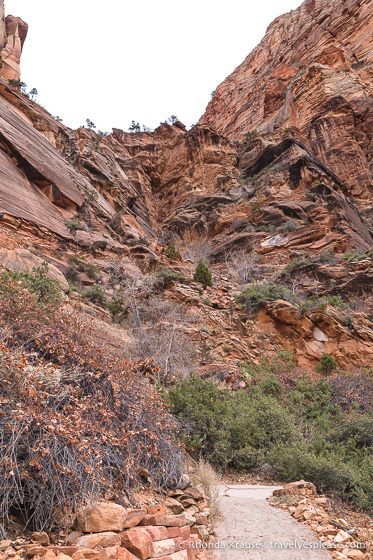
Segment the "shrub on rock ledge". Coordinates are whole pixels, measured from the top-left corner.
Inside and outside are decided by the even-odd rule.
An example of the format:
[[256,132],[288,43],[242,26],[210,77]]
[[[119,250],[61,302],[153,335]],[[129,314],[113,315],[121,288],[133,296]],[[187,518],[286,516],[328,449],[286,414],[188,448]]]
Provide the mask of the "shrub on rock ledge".
[[202,284],[205,289],[208,286],[212,287],[212,277],[211,273],[208,268],[204,263],[202,259],[201,258],[196,268],[196,270],[193,278],[195,282],[198,282]]

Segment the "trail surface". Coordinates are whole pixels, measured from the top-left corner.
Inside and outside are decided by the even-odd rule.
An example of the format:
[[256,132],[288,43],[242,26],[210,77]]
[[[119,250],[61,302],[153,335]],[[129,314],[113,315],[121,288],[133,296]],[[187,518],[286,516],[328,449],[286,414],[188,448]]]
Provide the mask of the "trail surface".
[[228,485],[221,488],[221,508],[223,515],[222,521],[217,524],[216,529],[218,540],[215,544],[214,556],[217,560],[242,560],[246,559],[257,560],[331,560],[332,558],[328,551],[319,548],[315,549],[319,544],[313,533],[306,527],[292,518],[288,513],[273,507],[266,501],[277,487],[271,486]]

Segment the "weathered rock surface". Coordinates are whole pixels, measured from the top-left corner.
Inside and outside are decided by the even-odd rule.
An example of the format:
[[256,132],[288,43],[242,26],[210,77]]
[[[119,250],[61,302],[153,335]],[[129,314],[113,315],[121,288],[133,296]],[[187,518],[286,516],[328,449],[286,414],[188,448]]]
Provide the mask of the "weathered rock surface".
[[92,507],[87,507],[77,514],[75,525],[77,531],[99,533],[108,531],[111,532],[119,532],[123,531],[127,517],[127,512],[125,508],[117,504],[106,502],[101,502]]
[[306,0],[298,9],[279,17],[270,25],[262,42],[246,59],[217,89],[200,123],[211,125],[220,133],[233,139],[241,140],[246,133],[271,131],[275,129],[295,127],[307,138],[314,153],[344,181],[349,183],[355,196],[367,197],[373,188],[372,171],[370,163],[372,155],[372,125],[373,109],[371,64],[373,51],[372,24],[372,0],[349,0],[348,2],[319,0]]
[[[21,249],[11,250],[0,248],[0,266],[5,269],[15,271],[32,273],[33,268],[41,267],[44,261],[42,259],[26,249]],[[59,282],[65,291],[69,291],[69,286],[63,274],[52,264],[48,262],[48,275]]]
[[20,64],[21,54],[28,30],[28,26],[21,18],[8,15],[5,19],[5,13],[4,0],[0,0],[0,54],[1,58],[0,75],[7,79],[20,80]]

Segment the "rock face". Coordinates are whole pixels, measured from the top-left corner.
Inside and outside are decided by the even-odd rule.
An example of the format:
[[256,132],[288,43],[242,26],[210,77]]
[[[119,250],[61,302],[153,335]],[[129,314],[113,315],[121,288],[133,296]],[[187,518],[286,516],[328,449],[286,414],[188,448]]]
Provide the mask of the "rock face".
[[20,78],[20,64],[21,54],[28,30],[28,26],[21,18],[8,15],[5,19],[5,13],[4,0],[0,0],[0,54],[1,60],[0,71],[0,75],[6,79],[19,80]]
[[372,157],[373,81],[372,62],[373,58],[373,37],[371,31],[373,23],[373,0],[331,0],[306,0],[298,9],[278,18],[270,25],[262,42],[230,76],[217,88],[214,96],[200,122],[212,126],[220,133],[233,139],[241,140],[245,135],[254,131],[264,132],[295,127],[304,135],[315,155],[343,180],[349,183],[354,196],[368,197],[373,188],[371,161]]
[[[20,54],[26,32],[22,22],[9,16],[5,22],[4,3],[0,0],[0,43],[4,64],[0,78],[0,246],[10,252],[35,246],[39,258],[57,266],[62,273],[71,273],[80,284],[109,291],[106,270],[118,255],[125,256],[144,271],[159,274],[170,268],[178,280],[165,281],[162,297],[192,308],[201,324],[208,326],[208,333],[184,327],[193,344],[210,345],[216,360],[226,360],[223,347],[231,347],[231,365],[201,363],[201,373],[213,372],[226,383],[234,383],[237,363],[275,352],[284,346],[293,352],[303,367],[313,367],[325,351],[335,356],[340,366],[358,365],[368,367],[373,351],[371,320],[373,313],[372,284],[373,206],[369,198],[372,188],[372,45],[371,24],[373,0],[307,0],[299,9],[274,20],[262,42],[235,72],[220,85],[199,124],[188,131],[180,122],[164,123],[152,132],[128,133],[115,128],[110,135],[83,128],[74,131],[63,125],[9,82],[5,74]],[[237,292],[247,282],[282,284],[300,300],[294,304],[278,300],[255,310],[251,324],[234,299]],[[209,258],[214,284],[204,292],[201,285],[191,281],[199,257]],[[128,343],[131,338],[111,325],[109,314],[101,313],[99,331],[110,337],[114,346]],[[77,253],[103,273],[103,284],[70,266]],[[321,311],[308,310],[300,317],[299,310],[311,297],[320,298]],[[167,257],[166,248],[171,238],[181,251],[176,263]],[[244,281],[238,272],[240,259],[254,255]],[[342,299],[344,312],[337,312],[327,299]],[[309,264],[286,271],[286,267],[301,259]]]

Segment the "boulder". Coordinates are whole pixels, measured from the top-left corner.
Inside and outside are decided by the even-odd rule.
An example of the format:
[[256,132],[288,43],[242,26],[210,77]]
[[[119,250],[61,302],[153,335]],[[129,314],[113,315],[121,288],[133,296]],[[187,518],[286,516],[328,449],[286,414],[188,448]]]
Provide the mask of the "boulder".
[[37,543],[44,546],[48,546],[50,544],[50,540],[48,534],[44,532],[33,532],[31,536],[32,540]]
[[185,490],[186,487],[190,485],[191,481],[191,479],[189,475],[185,473],[184,473],[178,483],[178,488],[182,489],[180,490]]
[[185,491],[186,494],[196,501],[202,500],[205,499],[205,496],[203,492],[199,488],[190,486]]
[[186,512],[182,515],[184,515],[186,524],[190,527],[191,526],[193,526],[196,522],[196,518],[192,515]]
[[350,534],[342,530],[340,530],[336,536],[334,538],[334,542],[338,544],[344,544],[349,542],[353,540]]
[[75,524],[76,530],[84,532],[100,533],[108,531],[117,532],[122,532],[124,528],[127,517],[127,510],[120,505],[108,502],[102,502],[93,506],[89,506],[80,511],[77,516]]
[[160,506],[149,506],[147,509],[147,514],[150,515],[162,514],[167,515],[167,512],[164,507]]
[[105,547],[120,546],[121,542],[120,534],[113,532],[104,532],[102,533],[98,533],[87,535],[82,536],[75,541],[75,544],[89,549],[100,547]]
[[[153,541],[156,541],[165,540],[169,538],[173,538],[178,537],[180,536],[179,529],[177,528],[155,527],[149,526],[145,528],[147,532],[151,537]],[[176,531],[176,534],[171,534],[170,531]]]
[[157,541],[153,543],[152,554],[153,557],[156,558],[172,554],[177,551],[177,546],[174,539],[166,539],[168,540]]
[[184,509],[183,505],[177,500],[171,497],[167,497],[164,503],[165,507],[172,511],[172,513],[177,514],[181,513]]
[[121,532],[122,546],[131,552],[141,560],[146,560],[151,557],[152,553],[153,542],[151,537],[145,528],[137,527],[128,530],[122,533]]
[[100,554],[101,553],[97,550],[93,550],[89,548],[82,548],[82,549],[72,555],[73,560],[99,560]]
[[[33,268],[40,268],[43,264],[44,260],[26,249],[18,249],[12,250],[1,248],[0,251],[0,266],[8,270],[22,272],[32,273]],[[69,286],[64,276],[59,269],[52,264],[48,264],[48,276],[59,282],[65,292],[69,292]],[[32,533],[36,535],[38,533]]]
[[39,545],[36,545],[31,547],[26,550],[25,554],[27,558],[32,558],[35,556],[39,556],[39,557],[43,556],[47,553],[48,549],[43,547]]
[[144,518],[147,512],[143,509],[134,509],[132,510],[127,510],[127,519],[126,519],[124,528],[131,528],[136,526],[139,525]]
[[157,526],[176,527],[180,527],[186,525],[185,518],[184,514],[174,516],[170,515],[157,514],[155,515],[146,515],[144,519],[140,523],[141,526]]
[[0,543],[0,551],[2,551],[8,548],[12,543],[12,541],[7,539],[8,540],[1,540]]

